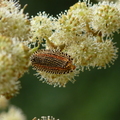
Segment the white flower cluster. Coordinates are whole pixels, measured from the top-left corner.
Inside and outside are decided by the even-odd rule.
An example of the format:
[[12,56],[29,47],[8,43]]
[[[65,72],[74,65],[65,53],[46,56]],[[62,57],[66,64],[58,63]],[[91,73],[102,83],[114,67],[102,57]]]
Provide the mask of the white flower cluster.
[[0,120],[26,120],[26,118],[23,114],[21,110],[22,109],[19,109],[13,106],[10,106],[9,110],[7,111],[9,112],[2,112],[0,115]]
[[10,37],[16,39],[20,41],[28,41],[30,29],[30,24],[28,20],[28,16],[27,14],[23,14],[24,8],[22,9],[20,9],[20,4],[19,6],[18,2],[16,2],[13,0],[1,0],[0,3],[0,35],[7,36],[5,37]]
[[[86,1],[83,2],[79,1],[79,2],[72,6],[66,11],[65,12],[58,15],[58,18],[54,18],[45,14],[40,13],[36,16],[31,19],[31,23],[34,36],[34,37],[32,41],[36,41],[35,40],[34,38],[41,38],[45,40],[46,40],[46,49],[51,49],[61,48],[59,47],[63,45],[62,52],[66,53],[72,57],[73,59],[73,63],[76,67],[76,69],[71,73],[59,75],[60,74],[52,74],[44,72],[38,71],[37,75],[40,74],[40,80],[54,86],[65,86],[65,84],[69,81],[75,82],[74,81],[74,76],[75,76],[80,72],[78,71],[82,71],[87,68],[88,69],[96,67],[99,69],[102,68],[106,68],[106,66],[110,66],[111,63],[112,65],[117,57],[118,48],[115,47],[115,43],[112,41],[114,32],[119,32],[120,28],[120,10],[119,5],[118,3],[108,2],[100,2],[97,4],[93,5]],[[43,42],[40,39],[39,43]],[[44,30],[45,30],[42,34],[40,33]]]
[[[51,55],[45,54],[45,56],[49,56],[46,61],[49,62],[49,58],[52,59],[56,59],[56,63],[61,61],[61,66],[52,68],[44,65],[43,64],[44,70],[47,68],[57,70],[57,73],[63,73],[61,74],[57,74],[47,73],[48,70],[43,72],[41,67],[41,63],[36,63],[35,67],[38,67],[37,74],[39,76],[40,80],[54,86],[64,87],[68,81],[74,82],[75,81],[74,77],[78,75],[80,71],[84,71],[84,69],[88,69],[96,67],[99,69],[101,68],[105,68],[111,64],[113,64],[117,57],[118,50],[115,45],[113,41],[113,35],[115,32],[119,32],[120,28],[120,5],[118,1],[118,3],[108,2],[103,1],[93,5],[89,3],[89,1],[78,2],[63,13],[60,13],[56,18],[47,14],[44,12],[39,12],[36,16],[29,19],[27,14],[23,14],[24,9],[25,8],[21,9],[19,3],[13,0],[1,0],[0,3],[0,67],[1,65],[0,74],[0,78],[1,76],[0,82],[1,86],[0,89],[0,93],[8,98],[13,96],[18,93],[20,86],[18,79],[28,70],[30,61],[29,58],[33,52],[36,48],[31,49],[26,46],[32,43],[36,43],[37,40],[40,45],[44,40],[44,49],[59,49],[60,51],[58,57],[55,57],[56,53]],[[59,70],[73,71],[67,73],[59,72]],[[70,56],[71,61],[67,58],[65,56]],[[67,64],[62,67],[62,62]],[[60,56],[63,52],[64,56]],[[50,63],[46,63],[47,66]],[[38,56],[40,57],[39,51]]]
[[23,76],[23,74],[27,71],[30,64],[29,59],[30,54],[29,52],[29,48],[24,44],[28,43],[28,39],[30,36],[30,24],[28,20],[28,16],[25,14],[23,14],[23,10],[25,9],[20,9],[20,5],[16,2],[12,0],[1,0],[0,3],[0,95],[3,95],[7,97],[5,98],[10,98],[17,94],[19,94],[18,93],[20,86],[20,81],[18,81],[19,78]]
[[[44,51],[53,49],[54,52],[44,53],[46,52],[41,53],[37,52],[36,53],[31,61],[33,66],[38,67],[36,75],[40,78],[40,81],[44,82],[50,85],[64,87],[68,81],[74,82],[75,81],[74,77],[78,75],[81,71],[95,67],[99,69],[104,68],[114,63],[118,56],[117,55],[118,49],[113,41],[113,36],[115,32],[120,33],[120,2],[112,3],[114,2],[103,1],[93,5],[86,0],[77,2],[75,5],[71,6],[68,10],[63,13],[60,13],[56,18],[47,14],[44,12],[40,12],[34,17],[28,20],[28,15],[23,13],[25,6],[22,10],[17,1],[11,0],[0,0],[0,103],[4,104],[0,104],[0,108],[4,109],[8,103],[1,95],[8,99],[19,93],[20,83],[19,78],[21,78],[25,72],[29,69],[30,63],[30,57],[34,51],[38,50],[39,46],[31,49],[27,47],[33,43],[35,45],[37,41],[40,45],[44,43]],[[25,115],[21,114],[21,110],[11,106],[7,113],[3,111],[0,115],[0,120],[26,120]],[[40,120],[55,120],[55,118],[51,116],[42,116]],[[41,55],[44,61],[41,61],[38,59]],[[54,58],[55,63],[61,65],[56,65],[51,62]],[[47,71],[54,71],[58,71],[53,73],[47,72]],[[36,116],[33,120],[37,120]],[[71,71],[69,72],[62,72],[64,71]],[[39,71],[44,69],[45,71]],[[55,51],[59,51],[58,53]]]
[[38,119],[35,117],[31,120],[59,120],[61,119],[56,119],[52,116],[43,116],[39,119]]

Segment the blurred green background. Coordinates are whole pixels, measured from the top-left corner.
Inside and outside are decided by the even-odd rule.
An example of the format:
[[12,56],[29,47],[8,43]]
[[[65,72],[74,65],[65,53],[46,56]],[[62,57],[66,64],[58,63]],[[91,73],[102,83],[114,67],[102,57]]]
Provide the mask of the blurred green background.
[[[29,73],[26,73],[21,79],[22,89],[20,90],[20,94],[15,97],[11,99],[11,104],[13,104],[17,106],[22,109],[24,113],[27,117],[27,120],[31,120],[33,117],[48,116],[48,115],[53,116],[60,119],[61,120],[120,120],[120,55],[119,56],[118,58],[115,62],[110,68],[98,70],[97,69],[93,69],[90,71],[81,72],[79,76],[80,77],[76,77],[76,81],[73,85],[70,81],[66,86],[66,88],[53,87],[38,80],[36,76],[32,75],[36,72],[31,69],[30,67]],[[72,5],[76,3],[79,0],[21,0],[19,4],[22,4],[22,8],[25,4],[28,4],[27,9],[26,7],[25,12],[28,12],[31,17],[31,15],[35,15],[40,11],[45,11],[51,15],[55,16],[61,12],[67,9]],[[115,37],[114,42],[117,42],[116,46],[120,48],[120,35],[115,34]],[[118,55],[119,54],[120,54],[120,49],[119,51]]]

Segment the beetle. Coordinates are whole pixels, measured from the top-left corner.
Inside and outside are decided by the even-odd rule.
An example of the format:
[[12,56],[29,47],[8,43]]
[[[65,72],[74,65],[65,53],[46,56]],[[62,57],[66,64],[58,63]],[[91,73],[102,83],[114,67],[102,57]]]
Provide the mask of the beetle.
[[35,70],[40,71],[44,71],[48,73],[55,74],[66,74],[72,72],[74,72],[72,71],[76,68],[75,67],[72,63],[72,59],[73,60],[69,55],[65,53],[60,51],[59,49],[54,49],[50,50],[40,49],[42,50],[37,50],[36,52],[32,54],[30,58],[32,65],[33,66]]

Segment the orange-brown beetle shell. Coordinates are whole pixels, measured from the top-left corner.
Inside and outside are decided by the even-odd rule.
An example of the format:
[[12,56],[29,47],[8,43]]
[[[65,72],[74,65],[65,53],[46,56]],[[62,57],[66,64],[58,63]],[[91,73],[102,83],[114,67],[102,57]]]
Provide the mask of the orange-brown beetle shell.
[[54,74],[65,74],[71,72],[75,69],[75,67],[72,63],[72,58],[68,55],[58,50],[47,50],[41,49],[43,50],[39,50],[34,53],[30,58],[31,62],[32,62],[32,66],[37,70],[39,71],[43,71]]

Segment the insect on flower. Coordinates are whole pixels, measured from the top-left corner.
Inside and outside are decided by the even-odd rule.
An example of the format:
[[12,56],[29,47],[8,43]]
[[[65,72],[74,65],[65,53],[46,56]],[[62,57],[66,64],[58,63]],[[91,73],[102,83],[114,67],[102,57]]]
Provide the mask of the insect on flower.
[[65,53],[64,53],[57,49],[51,50],[47,50],[41,49],[43,50],[39,50],[34,53],[30,58],[32,65],[35,69],[35,70],[49,72],[47,73],[58,74],[65,74],[71,72],[75,69],[75,67],[72,63],[72,58],[68,55]]

